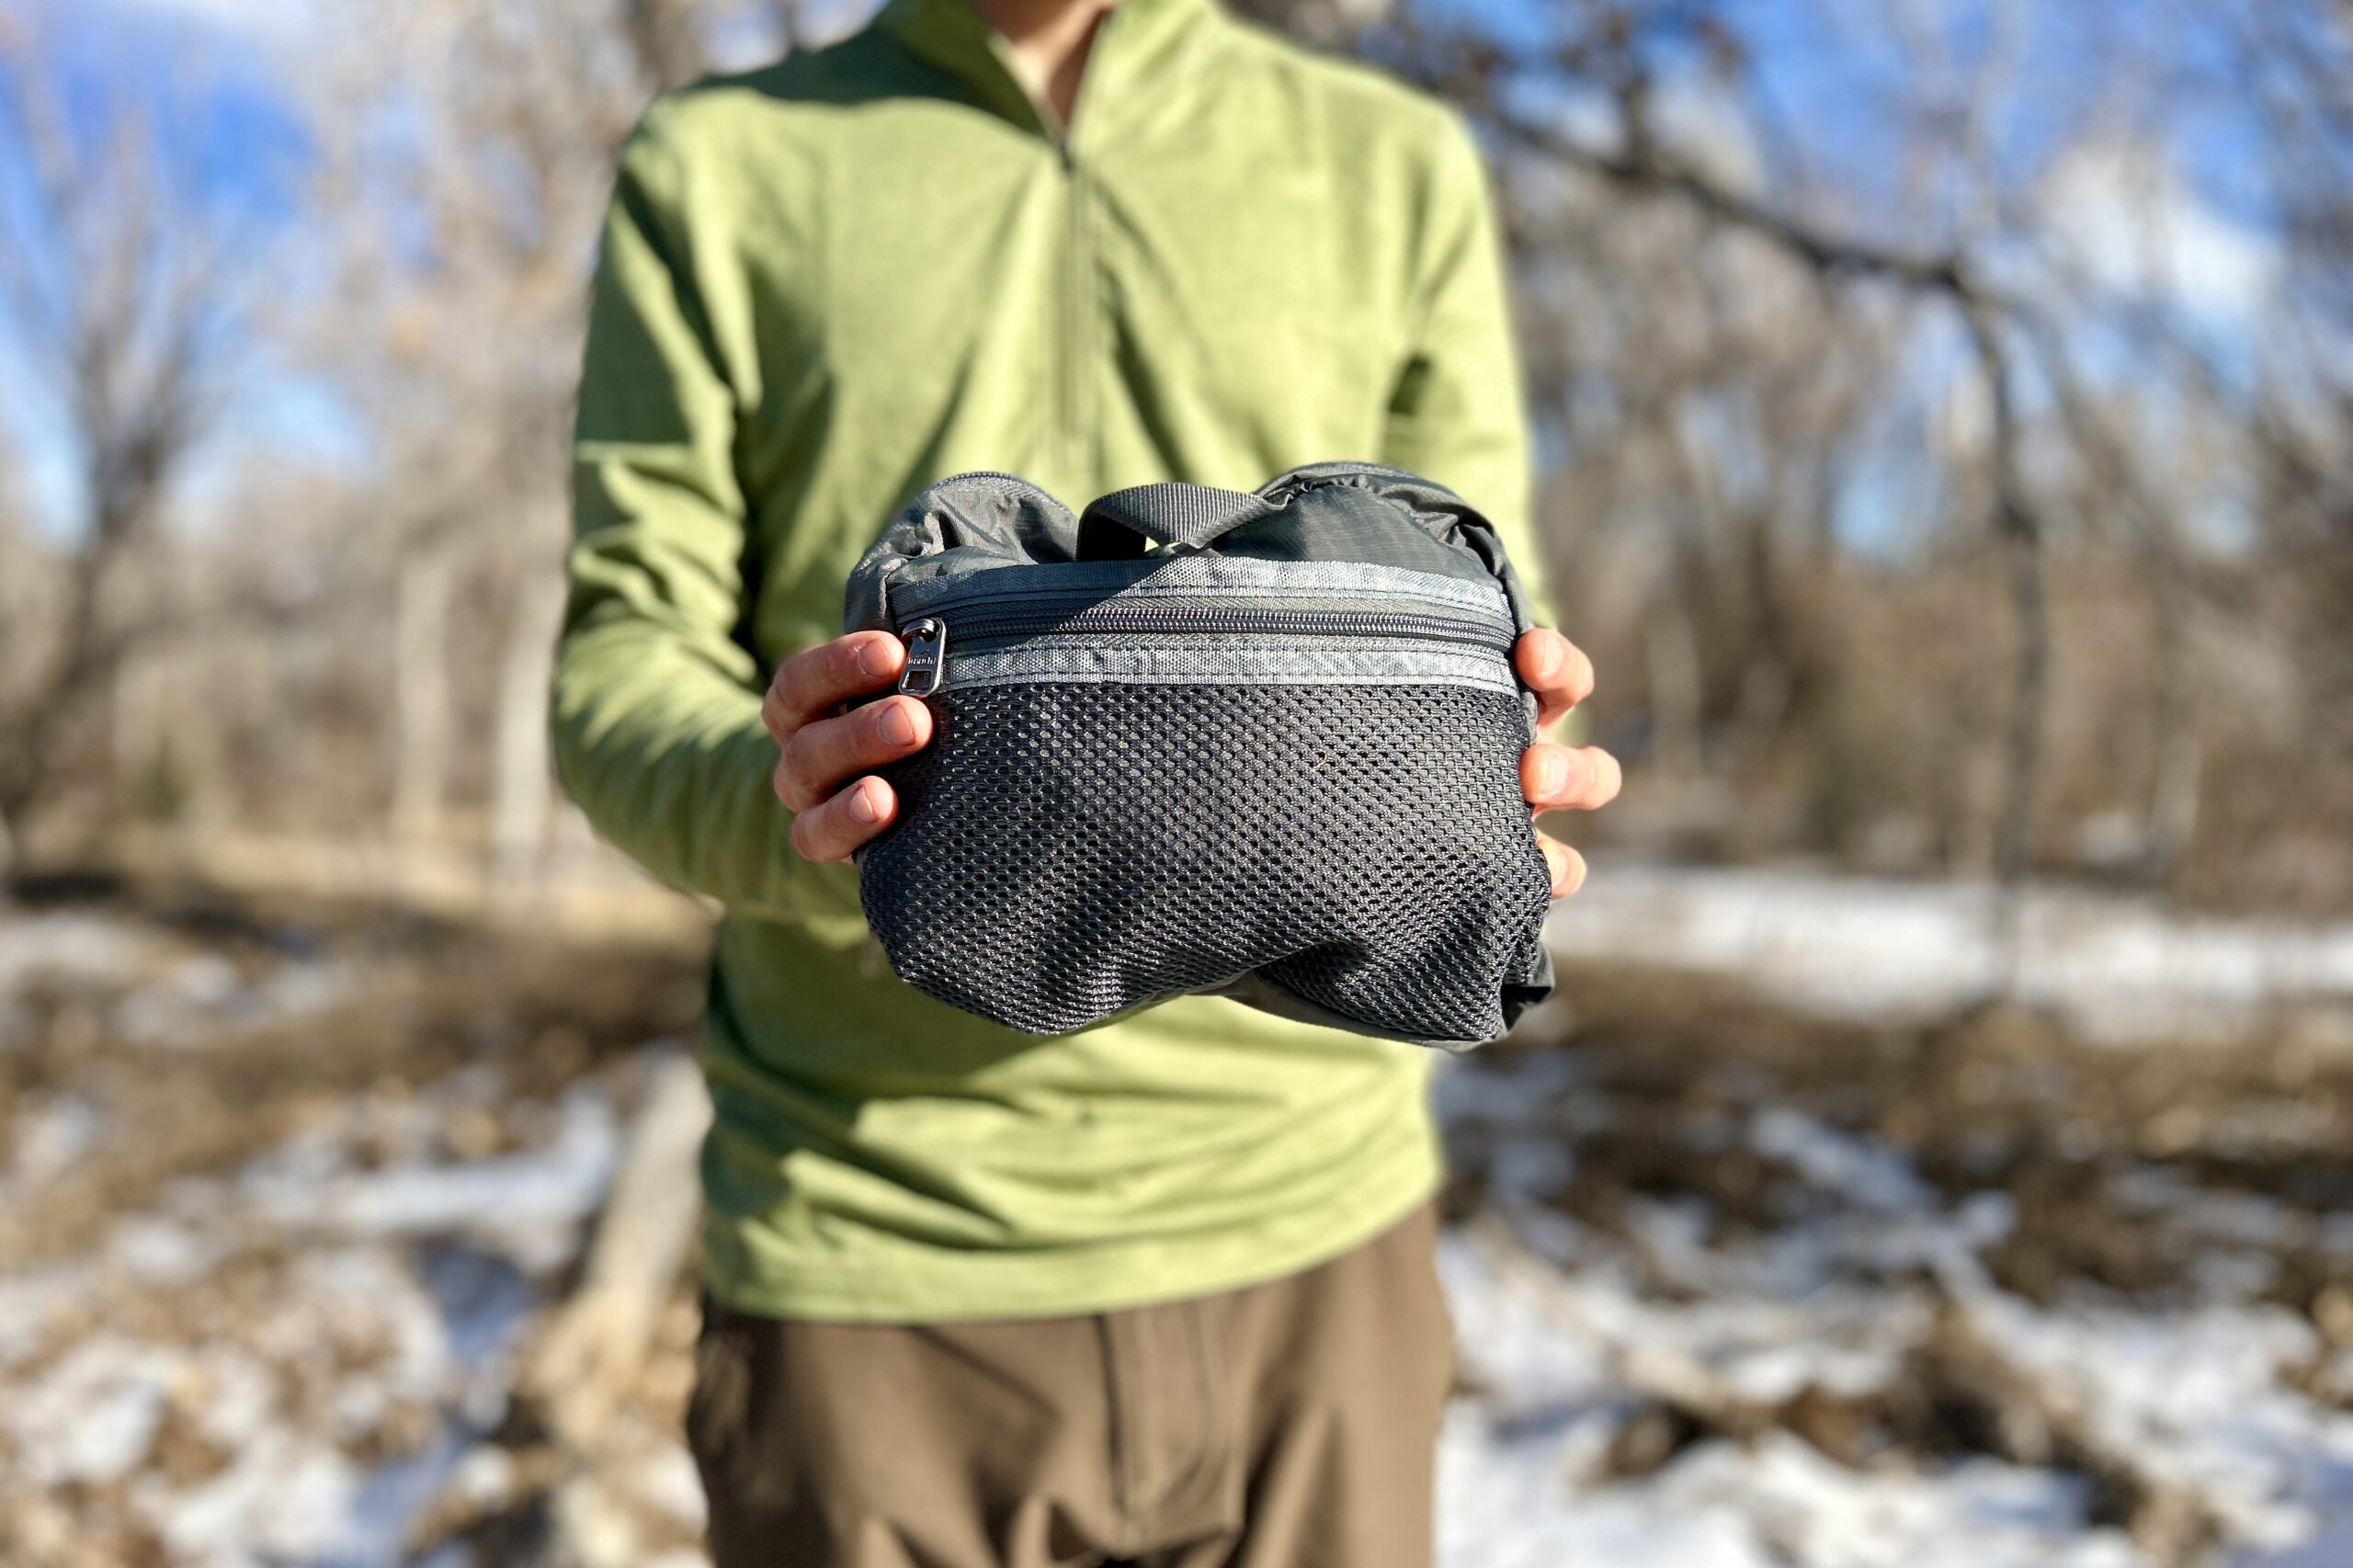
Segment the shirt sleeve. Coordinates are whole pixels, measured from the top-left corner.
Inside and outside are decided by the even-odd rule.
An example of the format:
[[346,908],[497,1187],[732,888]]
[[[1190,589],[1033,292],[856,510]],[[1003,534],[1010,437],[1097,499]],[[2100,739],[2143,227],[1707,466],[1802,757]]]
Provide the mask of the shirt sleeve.
[[1496,220],[1483,160],[1463,124],[1449,116],[1442,151],[1435,167],[1421,224],[1415,330],[1387,414],[1383,460],[1424,474],[1455,490],[1495,522],[1539,619],[1550,619],[1545,562],[1531,528],[1531,472],[1525,409]]
[[659,101],[623,147],[595,275],[573,451],[574,540],[568,556],[569,593],[551,695],[553,745],[560,778],[598,833],[666,882],[718,900],[732,912],[769,918],[801,910],[832,869],[807,865],[789,846],[790,815],[771,791],[777,748],[758,719],[764,671],[735,633],[745,614],[746,506],[733,461],[736,408],[696,285],[688,226],[681,221],[687,172],[663,132]]

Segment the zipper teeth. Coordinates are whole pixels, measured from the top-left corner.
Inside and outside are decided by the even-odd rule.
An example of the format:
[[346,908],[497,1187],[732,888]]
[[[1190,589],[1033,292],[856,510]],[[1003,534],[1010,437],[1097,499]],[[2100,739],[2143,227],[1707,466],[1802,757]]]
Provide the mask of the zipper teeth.
[[1261,633],[1412,638],[1469,643],[1503,651],[1511,645],[1508,634],[1464,619],[1399,611],[1260,609],[1165,606],[1095,606],[1069,612],[974,610],[952,615],[937,609],[922,619],[934,619],[950,626],[959,642],[1054,633],[1128,632]]

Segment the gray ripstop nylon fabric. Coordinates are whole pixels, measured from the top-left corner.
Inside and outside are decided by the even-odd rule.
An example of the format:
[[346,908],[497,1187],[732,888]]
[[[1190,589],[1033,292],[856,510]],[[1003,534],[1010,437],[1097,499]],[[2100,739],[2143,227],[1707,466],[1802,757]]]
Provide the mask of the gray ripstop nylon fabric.
[[[920,620],[948,645],[931,746],[885,771],[902,799],[898,822],[858,857],[867,917],[900,977],[937,998],[1028,1032],[1061,1034],[1172,995],[1212,991],[1288,1017],[1454,1050],[1497,1038],[1552,984],[1541,935],[1550,883],[1517,778],[1532,711],[1507,659],[1526,610],[1493,529],[1458,497],[1401,471],[1332,463],[1281,476],[1253,495],[1174,483],[1114,493],[1074,517],[1051,497],[1005,474],[943,480],[892,520],[851,578],[848,620],[905,632]],[[1220,555],[1225,550],[1298,551],[1294,560]],[[1348,559],[1356,548],[1413,561]],[[1451,575],[1429,574],[1432,549]]]

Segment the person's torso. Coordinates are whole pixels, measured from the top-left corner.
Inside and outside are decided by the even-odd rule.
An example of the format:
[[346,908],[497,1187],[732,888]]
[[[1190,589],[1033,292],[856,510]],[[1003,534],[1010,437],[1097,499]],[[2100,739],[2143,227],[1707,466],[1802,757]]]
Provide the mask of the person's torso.
[[[901,0],[865,35],[751,76],[699,87],[677,103],[689,263],[713,349],[738,403],[734,461],[750,512],[744,639],[765,665],[838,632],[846,573],[885,519],[925,484],[966,469],[1017,472],[1077,507],[1107,490],[1169,477],[1244,489],[1306,460],[1381,458],[1385,416],[1410,349],[1418,232],[1442,111],[1362,70],[1305,59],[1191,0],[1126,0],[1103,25],[1067,142],[1019,94],[961,0]],[[841,869],[832,898],[790,924],[729,920],[721,939],[708,1041],[719,1125],[705,1158],[713,1288],[741,1306],[811,1315],[938,1315],[969,1290],[983,1312],[1135,1299],[1250,1272],[1247,1255],[1313,1256],[1315,1227],[1411,1202],[1434,1173],[1415,1050],[1283,1021],[1213,998],[1178,1000],[1076,1036],[1037,1040],[951,1010],[896,983],[862,927],[852,869]],[[1030,1260],[957,1285],[992,1252]]]
[[846,571],[889,515],[931,481],[973,468],[1020,472],[1076,507],[1107,490],[1166,478],[1245,488],[1303,460],[1380,458],[1383,419],[1409,354],[1418,225],[1440,131],[1440,110],[1363,69],[1306,59],[1192,0],[1129,0],[1108,14],[1066,138],[1020,97],[961,0],[914,0],[847,43],[697,92],[695,274],[739,406],[736,463],[751,509],[758,594],[746,637],[765,663],[838,630]]

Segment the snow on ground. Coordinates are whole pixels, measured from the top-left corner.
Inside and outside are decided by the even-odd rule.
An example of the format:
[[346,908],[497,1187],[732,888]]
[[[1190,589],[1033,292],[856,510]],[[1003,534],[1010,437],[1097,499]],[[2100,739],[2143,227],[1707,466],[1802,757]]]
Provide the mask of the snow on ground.
[[[1441,1251],[1467,1382],[1441,1445],[1443,1561],[1452,1568],[1602,1563],[1614,1568],[2138,1568],[2190,1559],[2259,1568],[2353,1562],[2323,1550],[2353,1533],[2353,1401],[2320,1388],[2347,1352],[2270,1297],[2281,1259],[2262,1247],[2311,1244],[2300,1263],[2323,1279],[2353,1280],[2353,1248],[2340,1223],[2266,1194],[2200,1194],[2180,1176],[2122,1160],[2115,1187],[2143,1201],[2108,1222],[2190,1241],[2206,1265],[2143,1300],[2080,1281],[2039,1302],[2005,1286],[1997,1252],[2020,1241],[2026,1220],[2007,1191],[1943,1191],[1877,1136],[1833,1128],[1784,1103],[1788,1086],[1689,1070],[1702,1092],[1682,1107],[1642,1092],[1647,1062],[1610,1064],[1599,1050],[1468,1058],[1448,1063],[1438,1091],[1461,1165],[1481,1182],[1479,1208],[1448,1233]],[[1632,1125],[1691,1162],[1761,1155],[1767,1164],[1722,1189],[1768,1217],[1760,1224],[1696,1193],[1643,1192],[1666,1168],[1612,1150],[1597,1139]],[[2008,1437],[1972,1430],[1991,1421],[2050,1427]]]
[[121,1219],[83,1256],[0,1284],[0,1544],[15,1530],[24,1561],[84,1561],[65,1551],[64,1497],[109,1518],[106,1540],[151,1542],[167,1562],[225,1568],[300,1562],[354,1568],[402,1562],[408,1527],[449,1480],[469,1439],[504,1415],[517,1335],[601,1198],[618,1142],[608,1095],[587,1082],[526,1119],[540,1142],[498,1157],[458,1163],[435,1151],[426,1131],[500,1096],[495,1075],[468,1070],[415,1097],[354,1099],[335,1119],[253,1159],[232,1176],[175,1182],[153,1210]]
[[[1460,1226],[1447,1235],[1441,1256],[1471,1392],[1453,1409],[1441,1443],[1441,1561],[1451,1568],[1543,1568],[1588,1563],[1614,1568],[2147,1568],[2154,1560],[2113,1525],[2096,1520],[2093,1486],[2080,1474],[1972,1456],[1932,1466],[1850,1467],[1788,1431],[1767,1429],[1746,1443],[1706,1437],[1638,1479],[1611,1475],[1612,1454],[1645,1404],[1631,1387],[1674,1386],[1673,1369],[1694,1364],[1765,1405],[1815,1389],[1851,1398],[1886,1392],[1904,1372],[1900,1346],[1923,1306],[1900,1288],[1873,1296],[1827,1288],[1711,1297],[1689,1305],[1635,1296],[1609,1264],[1610,1247],[1560,1229],[1557,1272],[1532,1273],[1518,1246]],[[2234,1563],[2273,1568],[2353,1528],[2353,1417],[2280,1388],[2278,1374],[2312,1350],[2310,1330],[2277,1310],[2211,1309],[2181,1316],[2081,1308],[2048,1313],[1995,1293],[1982,1300],[1995,1331],[2024,1365],[2062,1385],[2223,1518]],[[1758,1259],[1760,1274],[1790,1278],[1784,1259]]]
[[[2302,1311],[2310,1280],[2353,1281],[2353,1203],[2297,1177],[2299,1151],[2344,1147],[2340,1102],[2293,1087],[2177,1097],[2188,1123],[2105,1124],[2111,1088],[2039,1059],[1989,1068],[2018,1126],[1952,1101],[1955,1126],[1902,1143],[1887,1085],[1835,1062],[1815,1074],[1712,1024],[1697,1057],[1601,1022],[1565,1046],[1448,1062],[1438,1090],[1460,1177],[1441,1252],[1465,1380],[1440,1443],[1440,1558],[1446,1568],[2341,1568],[2353,1563],[2353,1309]],[[142,1561],[210,1568],[458,1568],[520,1561],[478,1521],[540,1488],[590,1551],[581,1568],[693,1568],[700,1498],[675,1428],[690,1333],[675,1324],[595,1473],[569,1484],[538,1477],[511,1427],[518,1349],[572,1261],[614,1164],[631,1065],[624,1060],[525,1085],[494,1055],[415,1082],[356,1082],[231,1162],[142,1186],[80,1243],[0,1276],[0,1561],[46,1568]],[[0,1085],[0,1208],[35,1204],[59,1176],[137,1144],[104,1085],[56,1067],[57,994],[98,1017],[97,1050],[185,1051],[155,1031],[195,1013],[217,1045],[250,1018],[281,1034],[329,993],[367,984],[364,964],[311,953],[225,958],[125,915],[0,914],[0,1011],[24,1051],[50,1050],[52,1065]],[[1599,879],[1555,926],[1564,949],[1758,975],[1809,1004],[1921,1011],[1966,993],[1987,957],[1968,893],[1842,888],[1798,876],[1631,871]],[[2274,984],[2311,996],[2353,994],[2353,938],[2183,922],[2053,897],[2040,908],[2028,983],[2048,1003],[2090,1017],[2106,986],[2219,1010],[2256,1006]],[[2119,1234],[2146,1252],[2100,1253]]]
[[[1931,1015],[1972,1003],[1994,990],[2003,960],[1995,934],[1993,889],[1985,883],[1880,881],[1774,869],[1696,869],[1611,862],[1576,897],[1556,905],[1548,934],[1556,953],[1585,960],[1607,959],[1736,975],[1793,1003],[1853,1016]],[[2058,886],[2031,887],[2021,900],[2016,1001],[2054,1011],[2093,1039],[2234,1030],[2286,998],[2353,1009],[2353,926],[2185,917],[2153,899]]]
[[129,1041],[156,1044],[203,1041],[224,1030],[240,1031],[317,1016],[347,989],[354,978],[350,963],[312,950],[308,942],[295,934],[284,934],[275,947],[235,963],[208,942],[201,929],[183,930],[124,919],[116,912],[69,909],[10,915],[0,905],[6,937],[0,941],[0,1051],[6,1051],[25,1030],[24,997],[35,991],[103,1000],[103,1021],[109,1036]]

